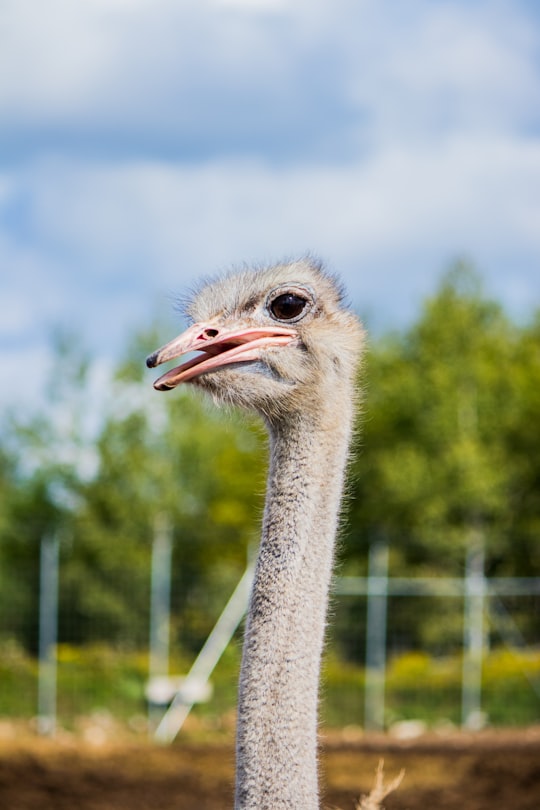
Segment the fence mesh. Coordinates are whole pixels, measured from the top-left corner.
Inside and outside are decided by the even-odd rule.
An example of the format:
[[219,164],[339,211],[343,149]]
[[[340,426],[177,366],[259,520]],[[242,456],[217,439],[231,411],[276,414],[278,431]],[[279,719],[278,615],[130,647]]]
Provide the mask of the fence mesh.
[[[471,662],[472,651],[466,647],[469,616],[465,606],[466,581],[456,595],[416,595],[412,578],[408,595],[392,595],[391,576],[382,591],[380,578],[371,588],[369,578],[356,581],[360,593],[342,593],[337,582],[330,609],[328,639],[323,666],[321,705],[323,723],[330,726],[369,726],[369,712],[386,728],[403,721],[417,720],[431,727],[468,722],[472,728],[488,723],[499,725],[528,725],[538,722],[540,715],[540,581],[522,582],[522,593],[501,594],[483,580],[481,660]],[[69,610],[69,583],[62,582],[62,554],[59,567],[59,614],[57,639],[48,647],[49,660],[39,662],[40,634],[44,627],[40,609],[40,554],[36,554],[35,565],[20,568],[0,598],[0,716],[35,722],[44,705],[56,714],[58,726],[76,729],[89,716],[111,717],[137,732],[149,729],[147,691],[150,668],[150,573],[124,595],[149,617],[146,641],[141,641],[140,629],[130,635],[128,624],[120,635],[112,633],[109,625],[99,626],[99,618]],[[162,675],[186,675],[242,573],[232,569],[181,600],[172,597]],[[236,630],[210,679],[213,687],[211,700],[194,708],[194,715],[204,727],[216,730],[230,727],[233,719],[241,648],[241,627]],[[367,661],[369,601],[373,594],[385,603],[386,626],[378,628],[384,643],[383,660]],[[52,660],[54,664],[54,704],[40,704],[40,691]],[[479,695],[465,717],[464,702],[468,677],[480,672]],[[79,623],[96,622],[91,641],[81,645]],[[149,719],[153,725],[167,706],[160,706]],[[370,708],[369,697],[378,705]]]

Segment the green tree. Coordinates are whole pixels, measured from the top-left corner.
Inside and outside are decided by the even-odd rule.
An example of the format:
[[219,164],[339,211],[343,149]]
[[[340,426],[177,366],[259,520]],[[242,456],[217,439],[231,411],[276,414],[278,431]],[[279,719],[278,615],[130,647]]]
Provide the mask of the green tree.
[[502,431],[503,414],[512,386],[509,374],[518,334],[497,304],[483,298],[478,278],[468,266],[458,265],[444,277],[436,295],[426,303],[420,321],[404,335],[389,336],[374,346],[368,364],[363,441],[355,468],[356,489],[352,512],[356,535],[360,526],[365,540],[376,530],[388,536],[403,564],[420,562],[440,569],[461,567],[470,524],[483,524],[492,534],[501,532],[510,473],[505,462],[505,447]]
[[536,315],[531,325],[521,330],[513,353],[511,367],[506,369],[509,376],[510,390],[502,412],[502,439],[505,455],[505,463],[509,469],[510,480],[507,495],[507,510],[504,523],[504,531],[509,540],[508,547],[501,548],[498,569],[503,573],[525,576],[540,576],[540,570],[540,311]]
[[77,494],[82,469],[89,448],[85,439],[82,420],[86,411],[84,403],[89,381],[90,361],[73,338],[58,331],[53,337],[54,360],[44,406],[38,413],[5,413],[0,434],[8,465],[3,467],[10,473],[1,483],[3,492],[0,526],[0,556],[6,585],[1,589],[4,606],[2,613],[5,619],[4,635],[14,634],[28,649],[36,650],[38,640],[39,558],[41,540],[45,535],[68,530],[78,505]]
[[[4,415],[0,430],[0,603],[4,617],[0,632],[7,635],[10,629],[32,650],[36,645],[39,543],[45,533],[61,533],[60,639],[79,643],[101,640],[147,645],[151,548],[156,522],[166,515],[173,531],[173,642],[191,652],[199,648],[244,567],[250,546],[258,541],[266,473],[265,437],[261,426],[242,414],[221,412],[186,388],[165,395],[152,390],[153,373],[144,368],[144,356],[167,338],[154,329],[135,337],[112,379],[97,387],[95,367],[73,338],[60,334],[55,341],[55,360],[46,401],[38,416]],[[365,573],[368,543],[384,535],[391,545],[391,574],[461,575],[471,538],[481,532],[484,538],[489,575],[540,575],[540,315],[526,328],[512,324],[498,304],[486,297],[476,272],[460,263],[446,274],[410,330],[372,340],[362,377],[364,392],[362,427],[352,467],[342,550],[343,571]],[[433,636],[430,611],[411,600],[400,606],[400,643],[425,645]],[[458,609],[441,607],[450,638],[460,636]],[[357,626],[363,621],[363,606],[350,604]]]
[[140,645],[147,642],[151,548],[156,523],[164,514],[173,529],[173,602],[176,634],[189,623],[193,629],[190,644],[198,647],[214,622],[226,595],[234,586],[246,562],[248,550],[258,524],[264,480],[260,431],[234,414],[224,416],[185,390],[166,396],[152,390],[150,373],[143,374],[142,360],[157,338],[137,340],[136,362],[132,351],[109,388],[110,406],[97,442],[98,467],[96,475],[80,489],[81,502],[74,528],[75,537],[64,573],[64,600],[70,608],[73,641],[91,638],[116,638]]
[[[464,569],[466,549],[483,537],[488,575],[538,574],[538,453],[533,453],[540,437],[539,407],[540,373],[538,320],[531,329],[522,330],[511,323],[499,305],[484,295],[479,277],[470,266],[459,263],[444,276],[434,296],[426,302],[418,322],[404,334],[393,334],[373,343],[367,361],[362,437],[353,468],[346,560],[352,570],[365,570],[366,545],[384,535],[391,547],[391,574],[461,575]],[[411,600],[401,600],[399,612],[401,638],[408,644],[432,638],[432,610]],[[437,609],[454,613],[447,621],[448,635],[461,636],[459,605],[445,607],[439,601]],[[437,624],[439,636],[445,625],[442,614]]]

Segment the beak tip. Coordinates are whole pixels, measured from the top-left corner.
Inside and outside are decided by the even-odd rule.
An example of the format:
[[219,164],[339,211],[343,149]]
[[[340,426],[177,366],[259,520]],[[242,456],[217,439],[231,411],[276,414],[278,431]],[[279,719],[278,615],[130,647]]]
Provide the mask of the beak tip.
[[152,353],[154,354],[149,355],[146,359],[146,366],[149,368],[153,368],[157,365],[156,361],[157,357],[157,352]]

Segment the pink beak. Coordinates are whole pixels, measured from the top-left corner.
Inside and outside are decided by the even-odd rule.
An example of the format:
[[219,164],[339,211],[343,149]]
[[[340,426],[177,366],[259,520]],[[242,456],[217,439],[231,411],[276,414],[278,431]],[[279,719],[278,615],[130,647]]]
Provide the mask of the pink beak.
[[227,329],[218,327],[210,323],[197,323],[147,358],[147,366],[152,368],[192,351],[200,351],[204,353],[174,368],[155,381],[154,388],[160,391],[170,390],[180,384],[217,368],[234,363],[260,360],[261,350],[266,348],[286,345],[297,338],[297,334],[294,330],[280,327],[259,327],[236,329]]

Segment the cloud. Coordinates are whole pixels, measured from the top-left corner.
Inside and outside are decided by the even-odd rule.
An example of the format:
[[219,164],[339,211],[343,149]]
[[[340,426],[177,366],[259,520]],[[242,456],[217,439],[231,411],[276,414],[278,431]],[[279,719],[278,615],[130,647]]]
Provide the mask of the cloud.
[[20,389],[19,351],[26,368],[35,347],[34,380],[43,366],[42,348],[54,323],[74,328],[101,357],[115,356],[128,333],[171,307],[168,297],[201,275],[244,261],[270,261],[312,250],[343,274],[355,303],[377,328],[407,324],[447,263],[458,254],[470,255],[487,278],[488,288],[516,315],[527,314],[539,301],[540,184],[539,27],[536,6],[508,0],[434,3],[423,0],[398,5],[387,0],[268,0],[250,3],[245,0],[82,0],[75,5],[67,0],[5,0],[0,31],[0,296],[5,313],[0,328],[0,346],[10,353],[11,392]]
[[496,129],[520,131],[539,124],[540,111],[536,103],[538,31],[522,3],[433,3],[417,0],[399,9],[387,0],[337,0],[331,5],[323,0],[254,4],[201,0],[197,4],[170,0],[84,0],[76,4],[61,0],[37,5],[29,0],[7,0],[0,37],[0,118],[0,141],[5,155],[19,158],[45,150],[120,159],[139,157],[185,160],[204,160],[248,154],[278,162],[345,161],[389,143],[431,140],[451,131]]
[[[401,12],[399,21],[391,25],[386,24],[375,39],[379,51],[371,63],[370,80],[360,84],[357,96],[359,103],[368,103],[377,123],[374,128],[377,139],[400,141],[417,138],[423,143],[453,132],[519,131],[539,121],[539,110],[529,102],[537,94],[538,76],[534,59],[539,47],[538,29],[531,25],[531,19],[515,4],[511,7],[504,3],[491,4],[469,3],[414,3]],[[358,74],[353,72],[353,83]]]
[[[197,276],[245,260],[274,260],[311,250],[327,258],[344,275],[356,301],[379,311],[384,322],[395,316],[404,321],[403,305],[432,290],[435,275],[457,253],[466,253],[492,272],[498,293],[516,298],[519,278],[527,279],[529,292],[525,301],[510,301],[518,310],[530,305],[532,289],[539,300],[540,280],[531,277],[540,249],[540,142],[509,138],[453,138],[428,149],[397,148],[384,150],[370,161],[344,166],[272,167],[260,161],[220,161],[190,166],[160,162],[100,163],[46,161],[16,174],[21,184],[11,197],[28,201],[20,218],[24,235],[20,245],[4,240],[2,264],[9,269],[9,287],[26,300],[31,322],[41,322],[45,311],[94,330],[97,319],[100,341],[144,319],[151,291],[181,290]],[[511,275],[506,272],[509,251],[520,253]],[[34,256],[27,257],[27,242],[33,244]],[[40,293],[27,299],[29,288]]]

